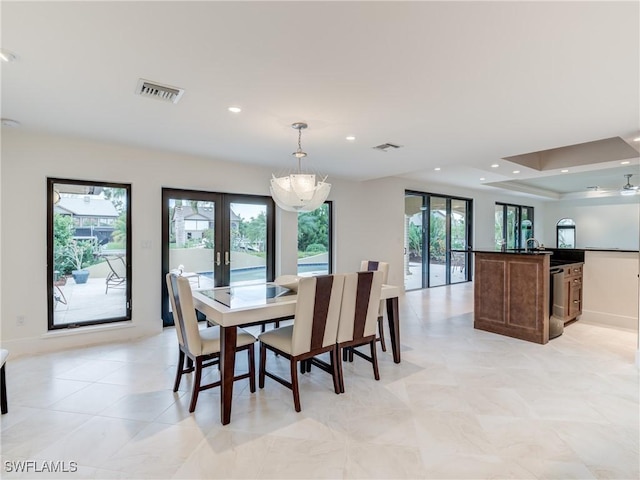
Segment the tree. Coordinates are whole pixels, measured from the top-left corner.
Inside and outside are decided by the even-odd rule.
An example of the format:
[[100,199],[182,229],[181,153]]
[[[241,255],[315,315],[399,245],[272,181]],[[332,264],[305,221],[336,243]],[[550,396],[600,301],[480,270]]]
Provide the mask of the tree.
[[62,274],[65,274],[71,271],[72,266],[65,254],[65,250],[72,240],[73,232],[73,221],[71,215],[63,215],[58,213],[54,213],[53,239],[54,265],[54,270]]
[[[328,251],[329,243],[328,233],[329,231],[329,218],[328,205],[325,204],[312,212],[303,212],[298,214],[298,250],[301,252],[311,251],[308,248],[312,245],[323,245],[324,251]],[[318,251],[318,247],[314,246],[313,251]]]
[[119,216],[114,223],[114,230],[112,234],[112,241],[117,243],[124,244],[126,243],[127,227],[126,212],[121,212]]

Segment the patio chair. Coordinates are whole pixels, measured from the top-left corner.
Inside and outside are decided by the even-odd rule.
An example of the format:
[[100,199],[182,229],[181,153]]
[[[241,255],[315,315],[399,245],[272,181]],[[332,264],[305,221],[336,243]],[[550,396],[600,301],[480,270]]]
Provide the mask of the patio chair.
[[67,278],[64,276],[60,276],[59,271],[55,271],[54,274],[54,283],[53,281],[54,289],[53,293],[54,299],[54,309],[58,303],[67,304],[67,300],[61,287],[66,285]]
[[106,287],[105,294],[107,294],[110,287],[113,288],[124,288],[126,281],[126,268],[125,257],[121,256],[103,256],[109,266],[110,270],[106,278]]

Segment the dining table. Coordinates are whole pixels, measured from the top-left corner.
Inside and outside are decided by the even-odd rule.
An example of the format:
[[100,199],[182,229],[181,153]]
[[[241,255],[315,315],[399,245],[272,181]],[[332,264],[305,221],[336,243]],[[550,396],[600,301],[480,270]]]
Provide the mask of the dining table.
[[[220,418],[223,425],[230,424],[234,380],[237,328],[263,324],[294,318],[297,299],[296,291],[273,283],[261,283],[259,284],[237,285],[213,288],[193,289],[193,297],[195,309],[205,315],[209,323],[220,326],[220,367],[221,387]],[[385,300],[394,362],[401,363],[398,301],[400,287],[384,284],[381,291],[381,299]]]

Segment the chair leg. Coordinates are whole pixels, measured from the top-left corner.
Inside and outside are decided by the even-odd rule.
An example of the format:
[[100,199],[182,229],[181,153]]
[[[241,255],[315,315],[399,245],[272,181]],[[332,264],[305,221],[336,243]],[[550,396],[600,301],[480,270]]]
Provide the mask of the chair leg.
[[248,360],[249,374],[250,392],[253,393],[256,391],[255,372],[255,365],[254,344],[250,344],[248,350]]
[[185,355],[181,348],[180,350],[179,348],[179,359],[177,367],[176,376],[173,391],[176,392],[178,391],[180,383],[181,383],[181,379],[183,372]]
[[4,363],[0,369],[0,395],[1,413],[5,415],[8,411],[8,406],[6,388],[6,380],[5,365]]
[[294,403],[294,407],[297,413],[301,411],[299,391],[297,371],[297,364],[296,366],[297,361],[291,359],[290,363],[291,379],[291,384],[293,393]]
[[202,367],[203,361],[202,357],[196,357],[195,372],[193,380],[193,389],[189,411],[192,414],[195,410],[196,405],[200,389],[201,378],[202,372]]
[[[338,348],[336,353],[337,365],[338,376],[340,393],[344,393],[345,392],[344,383],[344,377],[342,361],[340,353],[341,348]],[[345,355],[342,357],[346,359]]]
[[375,380],[379,380],[380,379],[378,366],[377,358],[376,339],[372,340],[370,344],[371,350],[371,356],[373,367]]
[[340,378],[338,368],[338,362],[340,362],[338,355],[338,347],[336,346],[331,352],[331,358],[332,374],[334,386],[334,390],[336,394],[340,394],[341,392]]
[[379,338],[381,345],[382,351],[386,353],[386,346],[384,334],[384,321],[383,323],[384,318],[383,316],[379,316],[378,318]]
[[266,349],[265,345],[261,343],[260,346],[260,353],[259,376],[259,388],[264,388],[265,380],[265,376],[266,354]]

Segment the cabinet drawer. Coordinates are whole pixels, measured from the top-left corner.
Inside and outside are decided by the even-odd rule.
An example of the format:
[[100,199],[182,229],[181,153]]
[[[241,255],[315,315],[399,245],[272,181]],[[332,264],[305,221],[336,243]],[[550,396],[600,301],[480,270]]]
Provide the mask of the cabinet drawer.
[[565,277],[582,276],[583,265],[581,264],[575,264],[571,265],[568,265],[564,267],[563,268]]

